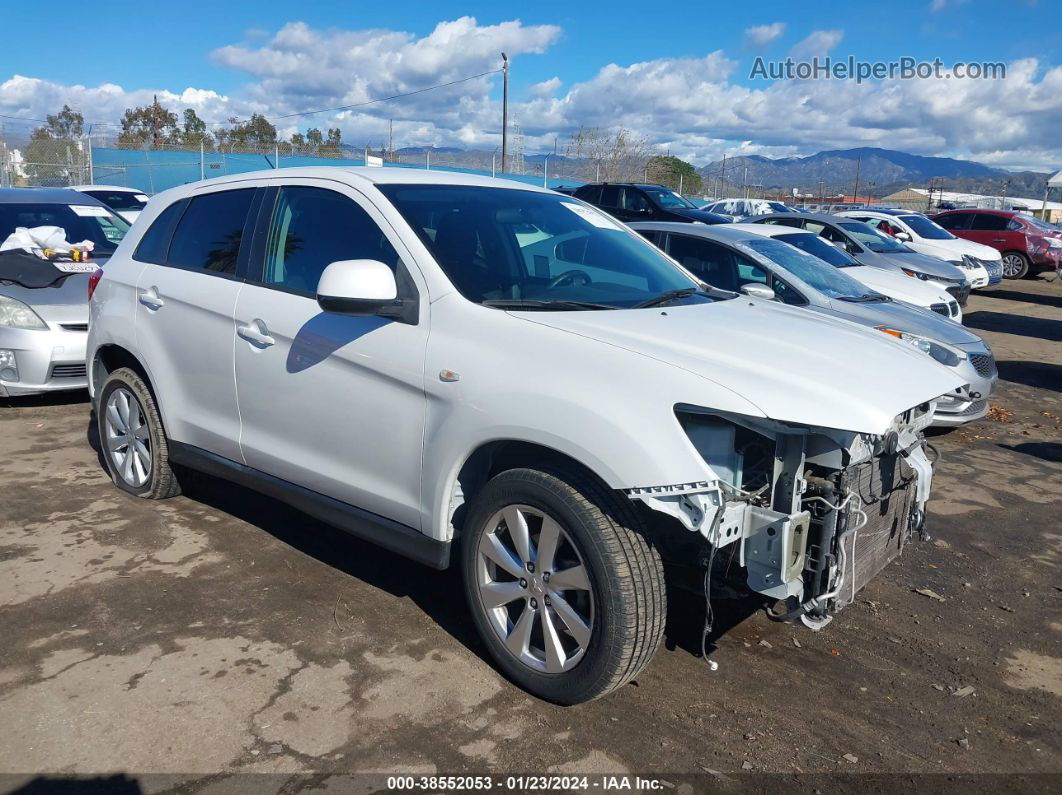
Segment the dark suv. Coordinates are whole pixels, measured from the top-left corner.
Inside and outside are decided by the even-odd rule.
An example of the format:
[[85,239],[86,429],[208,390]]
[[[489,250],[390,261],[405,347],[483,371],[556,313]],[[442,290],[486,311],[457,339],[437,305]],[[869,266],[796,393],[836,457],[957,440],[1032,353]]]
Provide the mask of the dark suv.
[[730,223],[730,219],[725,216],[700,209],[677,193],[662,185],[626,183],[593,183],[582,186],[575,191],[574,196],[604,210],[622,221],[659,221],[700,222],[706,224]]
[[936,223],[958,237],[992,247],[1001,252],[1004,278],[1022,279],[1032,271],[1056,268],[1062,256],[1062,244],[1057,227],[1032,217],[1012,211],[970,208],[947,211],[931,217]]

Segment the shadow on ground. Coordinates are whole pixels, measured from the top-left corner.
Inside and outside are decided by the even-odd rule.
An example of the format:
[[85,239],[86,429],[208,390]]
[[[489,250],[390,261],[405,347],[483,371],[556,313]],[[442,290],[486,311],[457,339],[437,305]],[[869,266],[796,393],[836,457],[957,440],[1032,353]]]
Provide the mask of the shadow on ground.
[[1060,285],[1060,295],[1044,295],[1033,293],[1026,293],[1003,289],[1001,290],[991,290],[979,291],[978,295],[983,295],[984,297],[1015,301],[1025,303],[1062,308],[1062,285]]
[[996,362],[1000,380],[1058,392],[1062,392],[1062,365],[1045,362],[1005,360]]
[[963,324],[974,329],[1029,337],[1050,341],[1062,341],[1062,321],[1000,312],[977,311],[971,314],[964,315]]

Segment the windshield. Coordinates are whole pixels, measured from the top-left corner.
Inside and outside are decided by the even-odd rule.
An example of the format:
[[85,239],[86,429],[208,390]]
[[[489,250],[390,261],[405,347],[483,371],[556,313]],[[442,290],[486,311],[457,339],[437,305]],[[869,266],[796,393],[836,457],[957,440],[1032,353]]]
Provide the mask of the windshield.
[[800,232],[772,236],[776,239],[794,246],[836,267],[850,267],[859,265],[858,261],[817,235],[809,232]]
[[859,243],[875,253],[910,253],[911,250],[894,239],[881,235],[864,222],[841,222],[839,226]]
[[104,207],[97,205],[70,205],[54,203],[0,203],[0,243],[19,227],[57,226],[65,230],[67,242],[72,244],[88,240],[95,244],[94,254],[112,254],[130,227],[128,223]]
[[676,291],[692,291],[675,299],[685,303],[713,301],[697,290],[701,286],[652,245],[607,215],[564,195],[494,187],[443,185],[380,185],[379,187],[417,234],[455,287],[471,302],[511,309],[631,308]]
[[677,208],[688,209],[696,209],[695,205],[677,193],[666,189],[646,189],[646,191],[660,207],[671,209]]
[[876,297],[875,293],[859,282],[819,259],[792,245],[773,238],[756,238],[745,241],[744,245],[788,271],[810,286],[831,298],[857,300],[867,297]]
[[770,212],[781,213],[792,213],[797,211],[779,202],[771,201],[767,203],[770,208]]
[[905,222],[920,238],[927,239],[945,240],[956,239],[952,234],[925,216],[919,215],[907,215],[903,216],[899,216],[899,220]]
[[123,191],[95,190],[80,191],[94,198],[111,208],[117,210],[142,210],[148,201],[148,197],[142,193]]

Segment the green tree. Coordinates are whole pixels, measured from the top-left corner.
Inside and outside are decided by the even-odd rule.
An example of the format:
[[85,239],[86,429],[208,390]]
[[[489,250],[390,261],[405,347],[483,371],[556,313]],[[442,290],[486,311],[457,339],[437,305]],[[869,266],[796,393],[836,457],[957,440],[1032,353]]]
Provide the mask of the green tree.
[[668,155],[651,157],[647,164],[647,174],[649,181],[663,184],[675,190],[681,189],[684,193],[699,193],[703,186],[702,178],[693,165],[676,157]]
[[321,131],[315,128],[310,128],[306,134],[306,143],[311,153],[316,154],[320,149],[323,143],[323,137]]
[[60,112],[46,116],[46,125],[33,130],[28,143],[23,152],[26,175],[31,184],[73,184],[84,181],[87,168],[84,146],[80,140],[83,133],[84,120],[82,114],[65,105]]
[[306,137],[301,133],[296,132],[291,135],[290,142],[293,150],[300,152],[306,149]]
[[341,130],[338,128],[329,128],[327,131],[327,138],[323,144],[318,147],[318,154],[323,156],[336,157],[341,154],[342,148]]
[[276,128],[262,115],[254,113],[248,121],[240,123],[230,118],[230,122],[235,122],[233,127],[229,131],[229,136],[228,140],[230,145],[250,149],[272,149],[277,143]]
[[180,135],[182,145],[191,148],[198,148],[201,144],[210,145],[210,138],[207,132],[207,123],[199,118],[194,109],[188,108],[183,111],[183,125]]
[[160,104],[154,96],[151,105],[126,110],[121,121],[122,128],[117,140],[118,146],[124,148],[157,148],[163,145],[181,143],[181,137],[177,115]]

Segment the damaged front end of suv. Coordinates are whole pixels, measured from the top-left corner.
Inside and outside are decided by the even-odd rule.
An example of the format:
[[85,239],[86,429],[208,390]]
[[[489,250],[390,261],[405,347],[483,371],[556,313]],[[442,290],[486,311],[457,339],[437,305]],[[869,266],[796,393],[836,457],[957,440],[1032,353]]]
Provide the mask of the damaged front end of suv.
[[898,556],[913,533],[924,534],[925,511],[934,469],[922,431],[932,423],[934,404],[931,400],[899,414],[884,433],[868,434],[723,413],[688,405],[675,406],[675,414],[689,439],[717,479],[694,483],[627,490],[627,495],[658,514],[669,516],[691,532],[682,537],[661,533],[665,556],[689,560],[690,541],[701,550],[696,559],[707,569],[706,585],[716,575],[718,584],[740,586],[774,600],[778,605],[770,614],[776,618],[799,617],[808,627],[819,629],[831,620],[831,615],[854,601],[856,595],[881,569]]

